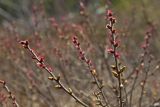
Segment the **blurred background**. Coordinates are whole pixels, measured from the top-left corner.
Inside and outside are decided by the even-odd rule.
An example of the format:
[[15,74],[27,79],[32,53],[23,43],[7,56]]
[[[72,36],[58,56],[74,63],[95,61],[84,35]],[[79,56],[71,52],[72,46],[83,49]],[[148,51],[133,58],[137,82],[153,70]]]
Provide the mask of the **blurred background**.
[[[92,93],[98,89],[92,83],[92,78],[88,71],[87,66],[79,58],[78,53],[74,47],[71,39],[73,35],[77,35],[84,51],[89,59],[91,59],[97,71],[100,78],[99,79],[104,81],[106,96],[109,96],[110,102],[112,104],[116,107],[114,98],[115,100],[116,97],[112,87],[116,85],[116,80],[111,73],[110,65],[113,64],[113,57],[105,51],[110,45],[107,31],[105,27],[106,25],[106,9],[112,9],[117,20],[116,27],[121,46],[119,49],[121,55],[120,59],[123,65],[127,66],[127,71],[124,76],[129,84],[126,85],[126,89],[128,94],[128,99],[129,101],[131,87],[135,77],[134,70],[141,64],[139,60],[144,51],[141,47],[145,40],[145,33],[149,30],[152,35],[151,37],[149,49],[149,55],[144,58],[145,66],[146,67],[150,66],[149,71],[149,78],[148,76],[142,107],[154,107],[155,102],[159,102],[160,96],[160,83],[159,72],[160,56],[159,58],[160,50],[160,19],[159,21],[160,13],[160,0],[0,0],[0,80],[4,80],[15,96],[17,101],[21,107],[82,107],[76,103],[73,99],[61,90],[55,88],[53,83],[48,80],[48,75],[45,71],[38,68],[32,59],[32,57],[19,43],[20,40],[29,40],[31,47],[40,55],[45,56],[46,63],[53,68],[56,75],[61,75],[61,78],[66,87],[71,87],[76,95],[85,102],[91,106],[96,107],[95,97]],[[134,107],[137,107],[139,97],[141,90],[140,83],[144,80],[145,70],[142,70],[141,74],[137,80],[132,103]],[[12,107],[12,103],[7,96],[7,94],[1,84],[0,89],[0,107]],[[153,56],[153,61],[148,64],[149,56]]]

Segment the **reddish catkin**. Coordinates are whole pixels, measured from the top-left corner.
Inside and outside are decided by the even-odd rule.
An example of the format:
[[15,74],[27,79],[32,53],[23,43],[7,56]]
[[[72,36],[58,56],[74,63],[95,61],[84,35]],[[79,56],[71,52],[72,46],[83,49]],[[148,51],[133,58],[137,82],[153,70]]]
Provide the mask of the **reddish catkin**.
[[[80,42],[78,40],[77,36],[75,35],[72,36],[72,41],[79,54],[79,58],[86,63],[88,67],[90,72],[91,72],[92,77],[93,77],[95,82],[94,82],[97,86],[99,90],[100,94],[98,93],[97,95],[96,91],[94,95],[98,98],[96,99],[100,99],[98,103],[100,106],[105,107],[105,106],[109,107],[108,100],[105,96],[103,90],[102,91],[103,87],[103,84],[100,83],[97,76],[98,76],[97,73],[97,72],[94,67],[91,60],[86,57],[85,54],[85,53],[80,46]],[[101,97],[98,96],[101,95]]]
[[113,55],[115,63],[113,66],[114,66],[114,70],[112,67],[113,71],[112,72],[115,78],[117,78],[118,82],[118,86],[119,92],[117,98],[118,96],[119,102],[119,107],[123,107],[123,104],[124,100],[123,102],[122,91],[123,86],[122,81],[122,74],[125,69],[124,70],[125,66],[121,67],[119,66],[119,62],[120,54],[117,50],[120,45],[119,42],[117,35],[116,28],[115,30],[114,26],[116,22],[116,18],[113,16],[113,12],[111,10],[107,10],[106,13],[106,21],[110,23],[106,24],[106,29],[109,30],[109,38],[111,39],[109,39],[111,46],[109,49],[106,50],[112,55]]
[[19,107],[19,104],[17,102],[15,97],[10,90],[6,84],[6,82],[2,80],[0,80],[0,84],[2,84],[5,90],[5,92],[6,90],[9,95],[9,99],[11,100],[14,107]]

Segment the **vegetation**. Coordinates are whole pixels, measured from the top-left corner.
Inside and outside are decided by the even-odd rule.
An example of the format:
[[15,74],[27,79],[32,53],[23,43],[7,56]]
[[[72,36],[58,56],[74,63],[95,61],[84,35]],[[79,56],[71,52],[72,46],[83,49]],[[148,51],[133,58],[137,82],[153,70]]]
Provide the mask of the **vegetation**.
[[94,0],[82,0],[78,1],[70,0],[66,2],[65,0],[36,0],[33,2],[30,0],[1,0],[0,5],[1,24],[0,31],[0,106],[9,107],[92,107],[160,107],[160,91],[159,68],[160,64],[159,55],[160,51],[159,46],[160,46],[159,17],[158,5],[159,1],[155,0],[150,1],[146,0],[133,1],[131,0],[98,1]]

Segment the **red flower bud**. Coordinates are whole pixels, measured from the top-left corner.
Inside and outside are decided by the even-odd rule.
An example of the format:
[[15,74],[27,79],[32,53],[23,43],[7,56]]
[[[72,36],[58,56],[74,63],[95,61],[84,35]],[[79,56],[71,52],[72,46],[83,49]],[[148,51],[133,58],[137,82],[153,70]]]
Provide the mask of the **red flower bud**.
[[111,48],[110,48],[106,50],[110,53],[114,53],[114,50]]
[[111,29],[112,27],[108,24],[107,23],[106,28]]
[[113,28],[112,33],[115,34],[116,32],[115,28],[114,30]]
[[28,48],[28,46],[29,42],[26,40],[24,41],[20,41],[20,45],[21,43],[24,48]]
[[120,46],[119,45],[118,41],[114,41],[114,46],[116,47]]
[[142,44],[141,47],[141,48],[146,49],[147,45],[146,44]]
[[45,65],[43,63],[37,62],[37,66],[41,68],[45,68]]
[[115,57],[119,59],[120,57],[120,55],[117,51],[115,54]]
[[81,55],[80,56],[79,58],[82,60],[85,60],[85,57]]
[[40,64],[41,63],[44,62],[44,57],[41,56],[39,59]]
[[107,16],[109,16],[109,17],[113,15],[112,11],[111,10],[107,10]]

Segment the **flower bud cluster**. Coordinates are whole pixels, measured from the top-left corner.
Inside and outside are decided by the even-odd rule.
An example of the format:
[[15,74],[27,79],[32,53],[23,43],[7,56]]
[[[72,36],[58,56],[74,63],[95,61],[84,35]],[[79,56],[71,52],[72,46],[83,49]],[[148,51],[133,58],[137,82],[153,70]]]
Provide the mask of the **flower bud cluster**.
[[106,27],[110,32],[109,33],[110,37],[109,35],[110,41],[111,46],[112,44],[112,48],[107,49],[108,52],[114,55],[114,57],[119,58],[120,58],[120,56],[119,52],[116,51],[116,49],[117,49],[119,45],[119,41],[117,39],[116,33],[116,29],[114,27],[115,22],[116,24],[116,19],[117,18],[113,17],[113,14],[111,10],[108,10],[106,14],[106,20],[110,21],[108,22],[110,23],[106,25]]
[[85,52],[81,49],[80,44],[77,38],[77,36],[73,36],[72,39],[72,41],[77,50],[78,50],[79,54],[79,58],[87,64],[90,68],[93,67],[91,60],[87,59],[85,56]]

